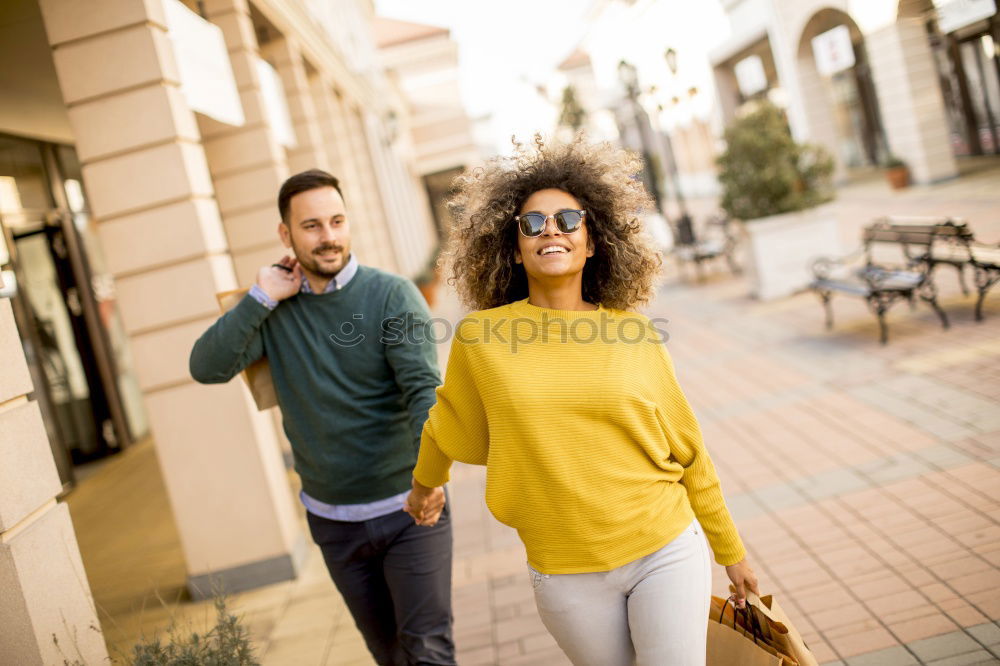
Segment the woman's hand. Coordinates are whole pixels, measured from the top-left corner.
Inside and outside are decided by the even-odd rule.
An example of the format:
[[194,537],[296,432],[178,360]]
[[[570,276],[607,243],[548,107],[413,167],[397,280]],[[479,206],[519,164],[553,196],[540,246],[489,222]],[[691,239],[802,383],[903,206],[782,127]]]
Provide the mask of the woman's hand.
[[412,516],[417,525],[434,526],[438,521],[445,504],[445,494],[442,487],[432,488],[424,486],[413,478],[412,483],[412,489],[402,509]]
[[726,571],[736,590],[733,596],[734,601],[737,608],[745,608],[746,594],[748,589],[759,596],[758,582],[755,574],[747,562],[745,558],[737,563],[732,565],[726,566]]

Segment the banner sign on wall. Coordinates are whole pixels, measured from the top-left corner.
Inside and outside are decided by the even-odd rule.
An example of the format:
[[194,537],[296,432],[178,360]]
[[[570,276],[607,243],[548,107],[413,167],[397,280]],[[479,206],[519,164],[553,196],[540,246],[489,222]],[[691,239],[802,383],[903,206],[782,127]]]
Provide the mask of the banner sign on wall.
[[238,91],[221,29],[190,10],[179,0],[166,0],[164,4],[168,31],[180,77],[181,89],[189,108],[226,124],[242,126],[245,120]]
[[849,29],[846,25],[840,25],[813,38],[811,43],[818,72],[823,76],[830,76],[854,66],[855,62],[854,52]]
[[257,67],[266,114],[271,128],[277,141],[286,148],[294,148],[297,144],[294,131],[285,95],[279,74],[269,63],[262,59],[257,58]]
[[937,2],[938,24],[939,30],[943,33],[949,33],[981,20],[988,18],[996,13],[996,5],[995,0],[951,0],[946,2]]
[[757,55],[751,55],[737,62],[734,67],[734,71],[740,92],[747,98],[767,88],[768,83],[762,59]]

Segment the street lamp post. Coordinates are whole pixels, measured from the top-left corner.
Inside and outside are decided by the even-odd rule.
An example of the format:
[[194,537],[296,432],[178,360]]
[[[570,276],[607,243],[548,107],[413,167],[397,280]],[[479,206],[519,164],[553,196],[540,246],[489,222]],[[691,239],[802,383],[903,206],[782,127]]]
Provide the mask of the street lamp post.
[[[680,183],[680,177],[669,131],[664,131],[662,134],[670,164],[669,168],[675,196],[680,214],[677,224],[681,238],[693,238],[693,231],[692,222],[687,210]],[[677,74],[677,52],[672,48],[668,48],[664,55],[667,64],[671,74],[672,83]]]
[[618,66],[618,72],[619,78],[624,87],[632,109],[635,123],[639,131],[647,185],[656,205],[658,211],[663,212],[663,204],[658,181],[653,166],[650,147],[653,143],[648,134],[648,128],[642,117],[638,100],[639,92],[638,73],[634,65],[622,60]]

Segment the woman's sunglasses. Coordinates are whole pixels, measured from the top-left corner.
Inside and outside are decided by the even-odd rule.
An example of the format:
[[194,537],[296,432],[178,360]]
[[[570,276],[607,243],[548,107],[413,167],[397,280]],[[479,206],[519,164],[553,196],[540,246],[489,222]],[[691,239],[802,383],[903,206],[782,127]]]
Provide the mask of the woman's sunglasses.
[[581,227],[586,215],[585,210],[573,210],[569,209],[560,211],[551,216],[547,216],[541,213],[535,212],[526,213],[522,215],[515,216],[520,233],[527,237],[539,237],[544,231],[549,217],[553,218],[559,231],[563,233],[571,233],[577,231]]

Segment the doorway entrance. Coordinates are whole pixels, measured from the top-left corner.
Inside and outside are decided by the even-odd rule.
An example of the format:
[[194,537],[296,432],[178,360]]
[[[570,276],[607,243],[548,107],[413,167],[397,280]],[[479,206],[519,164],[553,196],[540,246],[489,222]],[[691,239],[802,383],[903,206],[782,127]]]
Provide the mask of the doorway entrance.
[[115,453],[146,433],[147,427],[114,298],[113,283],[105,273],[84,196],[78,162],[73,148],[0,134],[0,267],[4,272],[3,295],[11,297],[14,314],[34,384],[34,396],[40,407],[64,490],[75,483],[74,467]]
[[1000,155],[1000,55],[997,50],[1000,39],[1000,21],[996,15],[946,35],[935,32],[930,33],[940,77],[949,121],[950,140],[955,156],[986,155]]
[[799,41],[798,58],[802,79],[800,83],[805,106],[818,141],[832,149],[839,163],[847,167],[875,166],[884,162],[889,152],[863,36],[859,27],[849,15],[836,9],[821,9],[805,25]]

